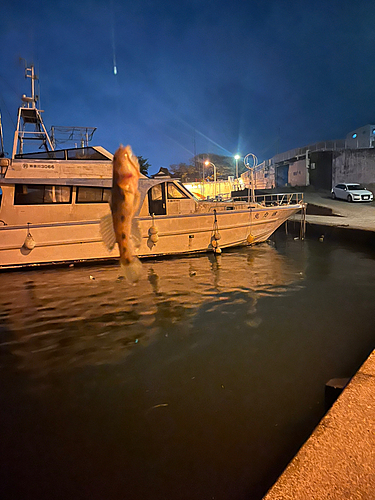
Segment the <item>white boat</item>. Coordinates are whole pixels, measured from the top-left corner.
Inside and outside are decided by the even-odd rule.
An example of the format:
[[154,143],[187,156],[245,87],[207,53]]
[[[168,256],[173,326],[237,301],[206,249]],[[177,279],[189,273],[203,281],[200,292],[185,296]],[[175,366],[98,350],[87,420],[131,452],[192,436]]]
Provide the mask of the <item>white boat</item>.
[[[34,91],[34,68],[28,68],[26,75],[30,76],[32,84],[32,97],[23,96],[24,105],[19,108],[11,158],[0,158],[0,270],[20,267],[118,258],[117,248],[111,251],[104,246],[100,230],[100,219],[110,212],[109,204],[112,182],[112,154],[101,147],[91,147],[86,143],[71,149],[55,149],[54,144],[44,126]],[[210,251],[218,252],[222,249],[265,241],[284,221],[304,207],[302,194],[281,194],[243,201],[200,201],[184,187],[180,181],[161,173],[152,179],[142,176],[139,181],[140,207],[135,218],[142,235],[137,251],[139,258],[186,254]],[[44,151],[25,152],[25,143],[31,139],[41,141]]]

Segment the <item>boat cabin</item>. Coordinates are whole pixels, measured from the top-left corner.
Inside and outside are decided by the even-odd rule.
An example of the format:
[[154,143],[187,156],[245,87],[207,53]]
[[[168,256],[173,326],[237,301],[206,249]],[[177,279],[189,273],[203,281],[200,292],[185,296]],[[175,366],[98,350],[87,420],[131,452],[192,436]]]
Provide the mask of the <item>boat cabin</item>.
[[[0,198],[0,219],[4,225],[64,221],[67,217],[71,220],[94,220],[103,216],[109,210],[106,205],[110,202],[112,182],[112,154],[100,147],[78,148],[18,154],[10,163],[0,179],[2,194]],[[139,181],[139,187],[141,198],[138,215],[142,217],[152,216],[188,214],[196,212],[197,200],[178,180],[166,175],[150,179],[142,175]]]
[[197,201],[192,193],[189,192],[177,179],[173,179],[169,176],[154,176],[154,179],[140,178],[139,183],[139,189],[141,194],[141,198],[139,216],[156,215],[154,216],[171,215],[183,215],[197,212]]

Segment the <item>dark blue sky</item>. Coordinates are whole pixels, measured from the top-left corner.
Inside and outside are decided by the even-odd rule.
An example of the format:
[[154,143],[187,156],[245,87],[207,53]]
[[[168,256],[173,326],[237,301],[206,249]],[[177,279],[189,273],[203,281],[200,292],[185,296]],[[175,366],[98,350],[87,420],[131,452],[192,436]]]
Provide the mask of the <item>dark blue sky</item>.
[[[29,81],[25,81],[21,57],[35,65],[40,81],[40,97],[46,125],[83,126],[98,127],[92,145],[101,145],[112,152],[122,143],[131,145],[135,153],[149,159],[153,172],[174,163],[187,162],[196,153],[211,153],[228,155],[254,153],[261,159],[272,157],[277,152],[323,140],[344,138],[347,133],[358,127],[375,121],[375,3],[367,0],[348,1],[262,0],[173,0],[105,0],[64,0],[32,1],[2,0],[1,5],[0,55],[0,104],[7,152],[11,152],[13,128],[21,95],[29,92]],[[118,71],[114,75],[114,59]]]

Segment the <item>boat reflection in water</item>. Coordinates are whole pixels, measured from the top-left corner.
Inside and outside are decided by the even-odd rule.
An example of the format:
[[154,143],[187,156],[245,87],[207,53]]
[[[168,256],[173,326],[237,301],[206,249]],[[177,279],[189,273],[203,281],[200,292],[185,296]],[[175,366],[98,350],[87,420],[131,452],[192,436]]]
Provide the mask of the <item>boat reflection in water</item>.
[[271,244],[265,243],[254,247],[228,252],[221,256],[210,254],[195,257],[143,262],[143,276],[135,286],[129,286],[126,281],[118,277],[118,265],[109,266],[70,268],[0,275],[0,310],[9,339],[1,345],[16,356],[18,367],[32,372],[39,377],[47,373],[85,366],[118,362],[132,350],[172,335],[186,335],[193,329],[213,330],[218,333],[228,327],[227,322],[241,322],[242,328],[250,328],[261,323],[262,319],[257,313],[257,303],[260,297],[267,295],[277,295],[298,289],[304,276],[304,263],[281,254]]

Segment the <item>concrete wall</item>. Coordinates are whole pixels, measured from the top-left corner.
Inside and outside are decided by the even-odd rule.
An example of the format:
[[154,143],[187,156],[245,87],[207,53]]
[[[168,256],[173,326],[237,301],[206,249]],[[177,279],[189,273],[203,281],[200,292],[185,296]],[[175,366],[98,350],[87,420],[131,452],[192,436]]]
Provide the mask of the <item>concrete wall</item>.
[[289,164],[288,176],[288,184],[293,187],[296,186],[305,186],[309,185],[309,179],[308,170],[306,167],[306,159],[302,159]]
[[355,150],[345,150],[337,157],[333,159],[332,166],[332,184],[334,185],[340,182],[356,182],[364,184],[367,187],[371,189],[375,186],[375,149],[365,149]]

